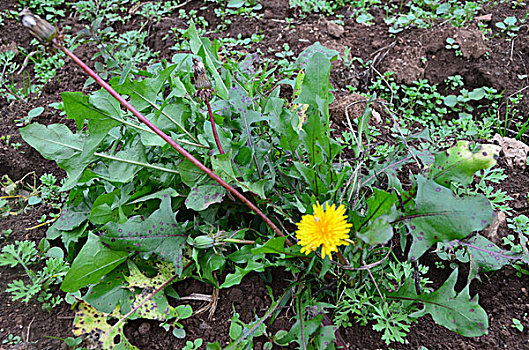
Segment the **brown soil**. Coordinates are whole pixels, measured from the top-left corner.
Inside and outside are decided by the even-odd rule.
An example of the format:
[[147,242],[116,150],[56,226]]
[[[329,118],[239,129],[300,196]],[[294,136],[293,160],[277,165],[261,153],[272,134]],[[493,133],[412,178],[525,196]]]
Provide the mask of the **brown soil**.
[[[521,90],[528,81],[519,79],[518,75],[527,75],[529,67],[529,35],[525,26],[512,43],[498,37],[484,41],[475,23],[469,23],[465,29],[452,28],[448,23],[438,23],[431,29],[407,30],[391,38],[383,21],[385,14],[380,10],[372,10],[375,26],[365,26],[347,18],[352,9],[346,7],[338,13],[346,15],[343,29],[328,23],[331,19],[312,14],[302,19],[298,11],[288,7],[288,0],[263,0],[263,19],[232,18],[233,24],[228,28],[227,35],[247,37],[260,32],[265,34],[263,41],[251,48],[251,52],[259,49],[267,56],[269,46],[279,52],[286,42],[296,54],[316,41],[343,53],[346,47],[351,47],[351,54],[366,61],[372,59],[380,52],[385,53],[378,66],[380,72],[395,71],[398,82],[409,82],[424,78],[433,83],[441,83],[450,75],[459,74],[463,76],[466,88],[490,86],[509,95]],[[429,349],[529,349],[529,326],[526,320],[524,331],[520,332],[510,326],[513,318],[522,319],[529,310],[528,286],[529,277],[518,278],[511,268],[483,277],[481,283],[473,283],[471,292],[480,294],[480,303],[490,316],[489,334],[478,338],[466,338],[453,334],[426,317],[413,327],[404,344],[392,344],[395,349],[418,349],[423,346]],[[74,128],[72,121],[68,121],[47,104],[59,101],[62,91],[81,91],[86,78],[72,63],[68,62],[46,86],[41,98],[9,103],[0,98],[0,135],[12,135],[12,141],[23,145],[17,150],[0,143],[0,177],[6,175],[15,182],[34,170],[38,177],[45,173],[54,173],[59,179],[66,175],[54,163],[44,159],[22,140],[15,121],[26,115],[29,110],[42,105],[46,111],[33,121],[45,124],[64,122]],[[263,314],[271,303],[266,285],[271,285],[276,299],[288,284],[289,273],[271,270],[272,282],[267,284],[259,274],[248,275],[239,286],[221,291],[218,308],[211,321],[205,313],[183,321],[189,340],[201,336],[205,343],[217,341],[223,346],[228,340],[229,321],[235,309],[246,323]],[[24,304],[11,301],[10,296],[3,292],[10,281],[21,277],[23,271],[3,268],[0,275],[0,338],[4,339],[10,334],[22,336],[23,341],[38,342],[27,347],[38,349],[61,349],[61,342],[47,337],[70,337],[73,313],[65,303],[50,314],[44,312],[37,303]],[[126,335],[141,349],[180,349],[183,343],[151,321],[133,321],[126,329]],[[25,239],[38,242],[45,236],[46,228],[27,231],[42,214],[49,212],[50,208],[41,206],[17,216],[0,217],[0,230],[12,229],[13,233],[2,245]],[[366,84],[366,72],[359,66],[349,68],[337,61],[331,75],[337,98],[336,105],[343,105],[344,100],[356,100],[355,96],[344,92],[347,85],[362,87]],[[509,177],[500,187],[516,199],[512,204],[515,214],[528,214],[529,175],[527,170],[507,170]],[[149,26],[151,31],[147,43],[163,58],[171,59],[173,41],[160,39],[172,27],[186,28],[187,23],[174,17]],[[380,334],[366,327],[356,325],[341,332],[350,349],[378,349],[387,347],[380,339]],[[29,34],[13,19],[5,19],[0,36],[0,45],[14,43],[32,51]],[[491,9],[483,9],[479,15],[493,14],[489,25],[496,34],[494,23],[515,13],[519,19],[528,11],[528,7],[513,10],[507,4]],[[213,12],[216,4],[210,3],[203,9],[203,2],[195,0],[186,5],[186,12],[194,8],[214,27],[220,22]],[[182,295],[212,292],[210,288],[195,281],[184,281],[174,286]],[[281,329],[290,329],[292,313],[284,310],[274,324],[268,327],[270,335]],[[445,48],[446,37],[454,37],[462,48],[462,57]],[[432,266],[428,278],[440,283],[447,277],[447,271]],[[75,52],[88,61],[96,50],[90,47],[81,47]],[[17,10],[18,0],[8,0],[0,2],[0,10]],[[344,107],[333,109],[333,119],[338,122],[344,119]],[[117,30],[122,32],[142,22],[142,18],[133,18],[132,22]],[[529,111],[529,94],[525,93],[521,106],[525,113]],[[79,30],[82,26],[70,17],[66,22]],[[263,336],[253,344],[259,350],[266,340]],[[506,235],[509,231],[503,226],[499,235]],[[288,17],[295,18],[290,26],[284,19]],[[22,64],[23,58],[20,54],[16,62]],[[21,75],[12,78],[20,84]],[[202,304],[191,304],[197,310]],[[32,75],[31,65],[25,70]]]

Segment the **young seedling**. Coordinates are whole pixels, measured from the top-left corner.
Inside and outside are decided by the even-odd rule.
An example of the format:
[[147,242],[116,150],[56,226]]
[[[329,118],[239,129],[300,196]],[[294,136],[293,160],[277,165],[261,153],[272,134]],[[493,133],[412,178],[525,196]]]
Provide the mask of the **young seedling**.
[[495,25],[501,30],[503,35],[507,34],[508,38],[506,39],[509,41],[513,39],[517,34],[521,26],[517,26],[517,18],[513,16],[511,16],[506,18],[501,22],[497,22]]
[[446,40],[447,45],[444,47],[449,50],[454,50],[457,57],[462,55],[462,51],[461,51],[459,46],[455,41],[455,39],[448,37]]

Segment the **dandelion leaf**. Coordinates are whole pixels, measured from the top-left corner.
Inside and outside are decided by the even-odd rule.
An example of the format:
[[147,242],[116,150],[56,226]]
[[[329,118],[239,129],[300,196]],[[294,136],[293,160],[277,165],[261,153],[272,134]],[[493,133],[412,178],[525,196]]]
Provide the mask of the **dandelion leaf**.
[[173,263],[179,275],[183,268],[183,250],[185,246],[187,237],[185,227],[186,223],[177,223],[175,219],[175,214],[172,210],[171,203],[171,197],[175,192],[169,188],[161,197],[160,207],[144,220],[141,216],[132,217],[126,222],[122,224],[111,222],[104,226],[105,233],[101,237],[101,241],[105,243],[110,248],[117,251],[125,251],[128,253],[141,253],[146,256],[155,255],[162,261],[168,261]]
[[431,180],[418,176],[417,195],[415,199],[415,207],[407,218],[403,218],[413,238],[413,242],[409,254],[410,260],[417,260],[429,248],[437,242],[447,242],[467,237],[472,232],[481,230],[490,224],[493,219],[493,212],[489,202],[483,195],[461,198],[456,197],[452,191]]
[[[125,265],[109,274],[99,285],[92,287],[84,298],[85,302],[81,303],[74,321],[74,335],[79,336],[88,334],[94,348],[101,349],[120,349],[127,350],[136,348],[129,343],[122,332],[126,322],[122,322],[108,334],[112,326],[107,321],[112,318],[115,320],[123,318],[122,314],[133,308],[138,307],[136,311],[127,318],[131,320],[141,318],[162,321],[186,319],[192,315],[192,308],[188,305],[181,305],[177,307],[170,306],[162,290],[150,297],[153,291],[163,286],[173,275],[175,270],[173,265],[169,263],[161,263],[156,266],[158,274],[151,278],[145,276],[134,263],[129,263],[130,274],[125,276]],[[104,302],[113,302],[113,307]],[[98,310],[98,306],[102,306],[102,309],[111,311]],[[123,309],[121,305],[126,305],[127,310]],[[133,293],[139,289],[140,293]],[[119,289],[123,294],[119,296]],[[108,336],[103,337],[107,332]]]
[[192,188],[185,202],[186,207],[197,211],[201,211],[206,209],[213,204],[222,202],[223,198],[226,193],[225,189],[218,185],[212,184],[210,185],[200,185],[196,187]]
[[93,307],[86,303],[81,302],[76,313],[73,325],[73,332],[75,336],[85,336],[85,341],[88,348],[105,350],[109,349],[116,350],[137,350],[138,348],[132,345],[126,338],[124,332],[124,323],[121,323],[106,335],[112,327],[108,322],[109,318],[120,318],[119,308],[112,313],[104,313],[97,310]]
[[40,153],[44,158],[54,160],[63,169],[67,172],[67,180],[61,189],[63,191],[71,189],[81,177],[87,166],[96,158],[93,154],[95,148],[92,142],[88,142],[79,135],[71,132],[68,127],[62,124],[54,124],[47,126],[38,123],[33,123],[19,130],[23,139]]
[[126,268],[126,264],[122,264],[122,265],[106,275],[100,283],[91,286],[82,299],[94,307],[99,311],[105,313],[111,313],[119,305],[121,312],[125,313],[130,311],[131,301],[134,299],[133,294],[127,287],[127,281],[125,278]]
[[133,81],[127,80],[120,85],[117,84],[121,78],[117,77],[111,80],[111,84],[118,93],[130,96],[130,102],[137,110],[142,111],[151,106],[156,100],[158,94],[162,89],[165,83],[175,69],[177,65],[171,65],[153,77],[144,79],[140,81],[136,80]]
[[66,275],[60,288],[66,292],[74,292],[89,284],[99,283],[102,277],[109,273],[126,260],[128,256],[127,252],[113,250],[103,244],[97,235],[89,234],[87,241],[73,262],[70,269]]
[[430,313],[436,323],[458,334],[468,337],[473,337],[487,334],[488,326],[488,317],[485,311],[478,303],[478,296],[470,297],[468,284],[459,294],[454,290],[457,280],[458,272],[457,268],[439,289],[429,294],[425,294],[417,295],[415,288],[415,282],[413,278],[407,279],[402,287],[396,292],[388,294],[388,298],[411,300],[422,303],[425,308],[411,314],[410,317],[420,317]]
[[527,256],[521,255],[515,255],[509,251],[503,250],[486,238],[478,234],[463,242],[454,243],[463,245],[467,249],[470,259],[470,267],[468,279],[469,283],[474,278],[478,277],[478,272],[487,272],[499,270],[504,266],[514,263],[516,261],[521,260],[527,264],[529,261]]
[[300,66],[298,67],[304,68],[307,66],[310,59],[314,54],[319,53],[327,57],[331,61],[338,57],[339,52],[333,49],[328,48],[320,44],[320,42],[316,42],[307,48],[300,54],[296,60],[296,64]]
[[[158,272],[156,276],[150,278],[144,275],[134,264],[129,263],[130,272],[130,276],[125,277],[132,291],[135,287],[141,289],[141,293],[135,295],[134,299],[131,304],[131,307],[134,308],[141,304],[153,291],[161,287],[165,282],[171,278],[175,270],[173,264],[161,263],[156,266]],[[192,310],[189,305],[184,305],[180,308],[176,308],[169,305],[168,301],[164,293],[160,291],[141,305],[130,317],[130,319],[145,318],[155,320],[164,321],[175,318],[180,319],[191,316]]]
[[353,221],[354,229],[357,233],[357,237],[369,244],[386,244],[393,236],[393,229],[391,223],[397,218],[397,212],[395,204],[397,200],[396,195],[375,188],[372,196],[367,200],[368,208],[367,216],[363,217],[353,213]]

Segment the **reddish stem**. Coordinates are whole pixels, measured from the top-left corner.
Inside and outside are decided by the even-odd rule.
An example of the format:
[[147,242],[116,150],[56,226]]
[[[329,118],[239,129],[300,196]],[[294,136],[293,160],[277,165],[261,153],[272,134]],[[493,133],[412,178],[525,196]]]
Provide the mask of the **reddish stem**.
[[[63,46],[56,39],[52,39],[52,43],[57,49],[61,50],[67,55],[112,96],[118,101],[142,122],[145,124],[178,152],[190,161],[201,170],[240,200],[266,222],[269,227],[279,236],[285,237],[283,232],[255,205],[251,202],[243,195],[216,174],[178,144],[145,117],[137,110],[108,84],[102,79],[96,73],[74,54]],[[287,238],[286,243],[290,246],[294,245]],[[221,149],[219,143],[219,150]],[[214,130],[214,125],[212,125]]]
[[218,149],[220,153],[221,154],[225,154],[221,145],[220,140],[217,133],[216,126],[213,116],[213,115],[209,101],[209,100],[206,96],[205,100],[206,106],[207,104],[208,112],[212,128],[214,138]]

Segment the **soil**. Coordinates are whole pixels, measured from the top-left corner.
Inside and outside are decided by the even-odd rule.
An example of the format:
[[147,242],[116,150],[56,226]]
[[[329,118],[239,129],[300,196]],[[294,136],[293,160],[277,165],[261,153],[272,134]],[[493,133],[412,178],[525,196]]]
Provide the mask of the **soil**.
[[[345,16],[343,27],[330,22],[337,18],[317,15],[302,16],[299,11],[288,6],[288,0],[263,0],[262,19],[234,17],[225,35],[246,38],[262,32],[265,40],[251,47],[248,52],[260,52],[271,57],[268,47],[280,52],[285,42],[296,55],[316,41],[342,53],[350,47],[352,57],[359,57],[366,61],[377,58],[377,72],[394,71],[396,81],[408,83],[418,79],[427,79],[434,84],[441,84],[450,75],[461,74],[467,89],[489,85],[509,96],[523,90],[529,80],[517,77],[529,74],[529,35],[525,26],[511,43],[498,36],[486,41],[477,29],[477,22],[468,23],[465,28],[453,28],[450,24],[439,22],[430,29],[411,29],[390,37],[382,10],[371,10],[375,25],[367,26],[348,18],[353,9],[347,6],[337,13]],[[482,278],[482,282],[473,282],[470,292],[479,294],[480,303],[490,316],[489,334],[475,339],[458,336],[439,326],[428,316],[412,327],[405,344],[391,344],[394,349],[499,349],[529,349],[529,323],[522,332],[511,327],[513,318],[522,319],[529,311],[528,276],[518,277],[513,269],[507,268]],[[41,106],[45,109],[43,114],[33,120],[43,124],[62,122],[74,129],[75,125],[48,104],[60,101],[60,93],[66,91],[82,91],[86,78],[71,62],[67,62],[45,86],[41,98],[9,103],[0,97],[0,135],[12,135],[11,141],[22,143],[18,151],[0,142],[0,178],[6,176],[16,182],[35,171],[36,178],[50,172],[60,179],[66,174],[52,162],[43,158],[21,139],[16,122],[34,108]],[[271,302],[267,286],[271,286],[275,300],[288,284],[289,274],[281,270],[271,270],[268,275],[249,274],[240,285],[220,292],[217,310],[210,320],[206,313],[182,321],[190,340],[201,336],[205,343],[217,341],[224,346],[228,340],[229,321],[235,308],[244,322],[249,322],[257,316],[262,316]],[[48,337],[64,338],[70,336],[73,312],[65,302],[50,314],[42,310],[38,303],[25,304],[12,300],[4,291],[9,282],[22,276],[22,270],[2,268],[0,276],[0,338],[5,339],[10,334],[20,336],[24,342],[11,348],[61,349],[63,342]],[[355,101],[359,96],[347,93],[346,86],[351,85],[363,89],[376,72],[364,70],[360,65],[349,67],[337,61],[331,73],[331,81],[335,89],[336,101],[332,109],[333,121],[339,126],[344,118],[346,101]],[[141,349],[179,349],[185,345],[153,321],[130,321],[125,331],[128,338]],[[50,211],[51,207],[41,206],[14,216],[0,217],[0,231],[8,229],[14,230],[1,245],[10,244],[17,240],[32,240],[38,243],[45,235],[46,227],[25,230],[36,225],[40,217]],[[499,187],[515,198],[511,204],[514,215],[528,213],[529,172],[523,169],[511,169],[500,161],[509,176]],[[186,28],[188,24],[175,16],[151,24],[147,44],[163,58],[171,59],[173,39],[162,40],[163,34],[173,27]],[[387,349],[380,335],[369,327],[355,325],[340,332],[350,349]],[[31,52],[31,36],[13,19],[5,19],[0,35],[0,46],[14,43]],[[528,5],[512,9],[507,3],[495,7],[482,9],[478,15],[491,14],[491,20],[485,23],[496,33],[495,23],[513,14],[520,18],[529,10]],[[185,5],[185,11],[196,10],[215,28],[220,22],[213,11],[218,4],[194,0]],[[211,288],[193,280],[173,285],[182,296],[194,293],[212,294]],[[280,329],[288,330],[293,321],[288,304],[273,324],[268,326],[269,335]],[[447,270],[437,269],[432,261],[428,278],[441,284],[447,276]],[[461,57],[445,47],[445,39],[453,37],[461,47]],[[89,62],[96,50],[92,47],[82,46],[75,53]],[[114,28],[120,33],[142,24],[143,19],[136,15],[130,23]],[[17,10],[18,0],[0,1],[0,10]],[[529,110],[529,94],[525,93],[520,106],[524,116]],[[65,20],[75,31],[83,27],[73,16]],[[498,230],[498,240],[510,232],[504,223]],[[260,349],[267,339],[263,336],[255,341],[254,348]],[[13,80],[21,84],[22,76],[15,73]],[[20,66],[25,57],[18,55],[16,61]],[[203,306],[198,302],[192,302],[194,310]],[[23,182],[31,183],[33,176],[27,176]],[[24,71],[33,76],[31,65]],[[0,349],[9,349],[9,345],[0,345]],[[285,21],[288,17],[293,18],[292,24]],[[219,34],[207,33],[212,38]]]

